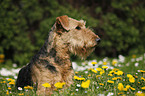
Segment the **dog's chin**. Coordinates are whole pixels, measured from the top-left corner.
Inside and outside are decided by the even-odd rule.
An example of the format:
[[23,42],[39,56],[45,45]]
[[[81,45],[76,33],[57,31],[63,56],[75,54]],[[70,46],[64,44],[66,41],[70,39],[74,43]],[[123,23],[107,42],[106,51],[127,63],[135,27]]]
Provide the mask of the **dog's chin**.
[[70,52],[73,54],[78,56],[82,58],[80,59],[86,59],[88,55],[89,56],[95,49],[95,47],[87,48],[83,47],[85,48],[70,48]]

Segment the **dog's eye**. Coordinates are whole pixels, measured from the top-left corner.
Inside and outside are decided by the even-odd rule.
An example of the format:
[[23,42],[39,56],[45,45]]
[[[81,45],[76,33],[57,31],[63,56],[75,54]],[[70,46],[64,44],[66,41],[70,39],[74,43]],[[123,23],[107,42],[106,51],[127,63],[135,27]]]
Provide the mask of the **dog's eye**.
[[78,26],[74,29],[80,30],[82,28]]

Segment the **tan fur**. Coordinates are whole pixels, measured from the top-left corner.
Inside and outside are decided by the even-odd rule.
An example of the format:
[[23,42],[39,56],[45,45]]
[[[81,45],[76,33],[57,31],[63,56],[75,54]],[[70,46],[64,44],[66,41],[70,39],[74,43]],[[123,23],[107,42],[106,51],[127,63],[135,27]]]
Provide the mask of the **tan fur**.
[[[98,36],[93,33],[90,29],[85,27],[85,24],[86,22],[82,20],[79,21],[71,18],[65,15],[66,16],[61,16],[56,18],[56,21],[53,27],[52,26],[52,30],[49,34],[47,45],[47,50],[48,56],[40,56],[43,54],[39,54],[39,56],[38,60],[34,61],[33,62],[31,70],[32,70],[31,76],[32,74],[32,80],[35,85],[36,82],[37,86],[37,94],[40,95],[44,95],[48,94],[48,95],[52,94],[52,90],[54,90],[54,84],[58,82],[66,82],[66,86],[70,86],[73,82],[72,78],[74,74],[72,67],[72,65],[70,59],[70,54],[72,53],[77,55],[83,58],[85,58],[94,50],[96,45],[97,45],[96,39],[99,38]],[[52,73],[53,70],[46,68],[47,64],[45,64],[41,61],[45,60],[49,62],[49,64],[55,67],[55,71],[53,72]],[[43,83],[47,83],[51,84],[52,87],[47,89],[42,86]],[[78,29],[75,27],[79,27]]]

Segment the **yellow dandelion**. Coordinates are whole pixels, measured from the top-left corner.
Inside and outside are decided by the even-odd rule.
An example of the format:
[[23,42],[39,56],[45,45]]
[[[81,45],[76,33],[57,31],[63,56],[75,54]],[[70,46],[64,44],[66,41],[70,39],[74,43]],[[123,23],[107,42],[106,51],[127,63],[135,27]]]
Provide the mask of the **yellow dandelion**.
[[140,70],[140,72],[145,73],[145,71],[144,70]]
[[24,86],[24,89],[33,89],[33,87],[28,85],[29,86]]
[[123,71],[117,71],[117,73],[115,74],[119,75],[123,75]]
[[129,78],[130,78],[134,77],[130,74],[127,74],[128,79]]
[[136,55],[132,55],[132,58],[136,58]]
[[111,71],[119,71],[119,69],[115,68]]
[[96,62],[91,62],[91,64],[95,65],[96,64],[98,63]]
[[123,91],[127,91],[128,89],[127,88],[123,88]]
[[131,86],[130,85],[126,85],[126,87],[128,90]]
[[141,80],[145,81],[145,78],[141,77]]
[[90,74],[87,76],[90,77],[92,75]]
[[42,86],[48,88],[46,87],[50,88],[52,86],[48,83],[44,83],[43,85],[42,83]]
[[115,71],[110,71],[109,74],[115,74]]
[[19,93],[20,94],[17,94],[21,96],[25,94],[23,93]]
[[118,92],[118,95],[122,95],[123,93],[124,92],[120,92],[119,94]]
[[145,86],[140,88],[143,90],[145,90]]
[[117,60],[114,59],[112,62],[113,67],[116,63],[117,65]]
[[6,94],[9,95],[9,91],[7,89]]
[[122,80],[122,78],[121,77],[117,77],[117,79]]
[[103,69],[107,69],[109,67],[107,66],[102,66]]
[[8,83],[11,85],[15,85],[15,83],[16,82],[12,81]]
[[101,72],[100,70],[100,75],[101,75],[106,72],[103,70]]
[[111,79],[113,80],[117,80],[119,78],[115,77],[113,78]]
[[95,73],[97,73],[97,71],[93,69],[91,71]]
[[106,82],[110,83],[114,83],[114,81],[109,80]]
[[101,77],[101,75],[96,75],[96,79],[97,78]]
[[0,54],[0,59],[6,58],[5,57],[5,55],[4,54]]
[[123,91],[124,87],[122,83],[119,83],[118,86],[119,91]]
[[11,87],[8,87],[9,90],[11,90]]
[[136,88],[130,87],[130,89],[134,91],[135,89]]
[[96,68],[97,71],[102,71],[102,68]]
[[108,74],[108,76],[114,76],[112,74]]
[[78,72],[75,72],[75,74],[78,74]]
[[85,82],[83,81],[81,85],[82,88],[88,88],[90,84],[90,80],[88,80]]
[[137,96],[145,96],[145,93],[144,93],[140,91],[139,91],[134,95]]
[[107,65],[107,62],[103,62],[103,65]]
[[85,78],[81,78],[77,76],[74,76],[74,79],[79,80],[85,80]]
[[129,78],[129,82],[134,83],[135,82],[135,78],[133,77],[131,78]]
[[103,86],[104,84],[103,83],[99,83],[99,85]]
[[53,85],[57,88],[62,88],[63,86],[63,85],[67,84],[64,82],[60,83],[62,82],[58,82]]
[[1,82],[4,83],[6,83],[6,81]]

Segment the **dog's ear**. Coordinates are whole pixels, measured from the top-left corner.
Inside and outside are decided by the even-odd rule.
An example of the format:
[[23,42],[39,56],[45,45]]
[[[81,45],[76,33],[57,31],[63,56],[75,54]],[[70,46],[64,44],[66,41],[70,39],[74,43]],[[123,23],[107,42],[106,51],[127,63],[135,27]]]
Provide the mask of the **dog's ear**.
[[56,27],[59,32],[59,30],[62,31],[62,29],[64,29],[68,31],[69,29],[69,20],[68,16],[64,15],[64,16],[57,17],[56,20]]

